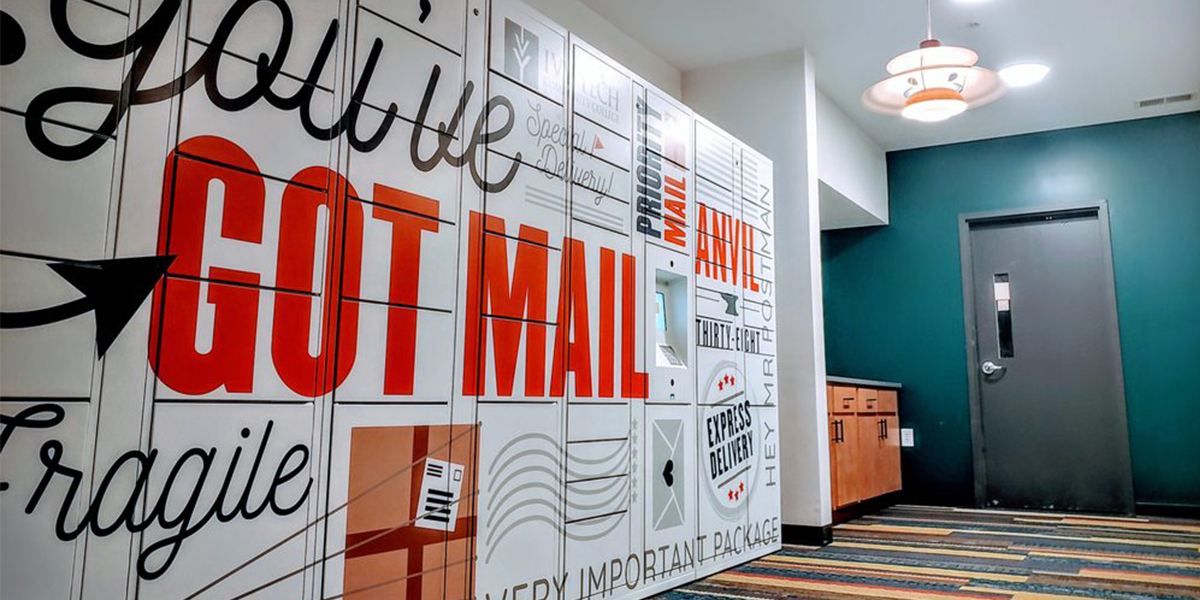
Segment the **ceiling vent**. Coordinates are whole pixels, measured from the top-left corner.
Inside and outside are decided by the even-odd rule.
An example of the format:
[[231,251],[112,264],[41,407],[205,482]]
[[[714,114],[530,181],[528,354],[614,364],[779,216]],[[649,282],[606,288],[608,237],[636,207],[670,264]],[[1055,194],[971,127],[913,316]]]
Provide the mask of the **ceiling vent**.
[[1146,99],[1137,102],[1138,108],[1146,108],[1181,102],[1190,102],[1194,97],[1192,93],[1185,93]]

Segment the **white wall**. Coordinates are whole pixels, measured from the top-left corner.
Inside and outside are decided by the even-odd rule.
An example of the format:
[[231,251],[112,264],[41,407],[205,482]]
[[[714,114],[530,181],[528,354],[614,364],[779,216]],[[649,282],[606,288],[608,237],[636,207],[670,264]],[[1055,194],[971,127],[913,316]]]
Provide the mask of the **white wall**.
[[779,346],[779,362],[783,522],[788,525],[821,526],[831,523],[830,487],[826,405],[823,313],[820,261],[817,159],[816,92],[811,58],[806,51],[788,51],[687,72],[683,76],[684,102],[774,161],[777,253],[776,292],[779,337],[788,342]]
[[817,91],[817,142],[820,149],[819,178],[822,184],[820,191],[822,229],[834,229],[888,224],[887,159],[882,148],[872,139],[835,104],[822,93]]
[[523,0],[529,5],[635,73],[677,99],[681,98],[681,72],[578,0]]

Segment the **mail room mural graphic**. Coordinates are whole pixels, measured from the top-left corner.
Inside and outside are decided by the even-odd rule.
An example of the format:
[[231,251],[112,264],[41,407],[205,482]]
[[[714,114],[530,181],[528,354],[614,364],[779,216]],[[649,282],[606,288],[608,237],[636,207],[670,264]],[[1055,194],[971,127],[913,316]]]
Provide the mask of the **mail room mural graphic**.
[[571,600],[644,597],[780,547],[771,162],[525,5],[509,0],[25,0],[3,3],[0,110],[0,597],[215,600],[235,598]]

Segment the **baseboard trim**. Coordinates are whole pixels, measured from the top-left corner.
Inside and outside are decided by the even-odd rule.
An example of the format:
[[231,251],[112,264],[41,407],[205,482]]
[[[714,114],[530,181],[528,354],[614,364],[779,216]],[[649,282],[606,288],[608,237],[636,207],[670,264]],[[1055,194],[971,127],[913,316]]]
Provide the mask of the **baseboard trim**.
[[1135,504],[1136,515],[1196,519],[1200,519],[1200,505],[1145,502],[1140,502]]
[[853,520],[863,516],[877,512],[897,504],[902,497],[902,491],[896,491],[841,507],[833,511],[833,524],[838,524]]
[[832,525],[816,526],[790,525],[785,524],[781,528],[781,539],[784,544],[811,546],[825,546],[832,542]]

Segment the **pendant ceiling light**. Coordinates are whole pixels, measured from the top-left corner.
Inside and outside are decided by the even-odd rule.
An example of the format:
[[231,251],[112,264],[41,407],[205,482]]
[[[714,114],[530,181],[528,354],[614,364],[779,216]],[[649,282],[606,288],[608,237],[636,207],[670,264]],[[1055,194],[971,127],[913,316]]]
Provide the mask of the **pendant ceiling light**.
[[916,49],[897,56],[887,63],[886,69],[891,76],[867,88],[862,97],[863,104],[873,111],[925,122],[945,121],[971,108],[991,102],[1003,94],[1005,89],[996,72],[977,66],[978,55],[968,48],[942,45],[932,34],[932,21],[930,0],[926,0],[927,23],[926,38]]

